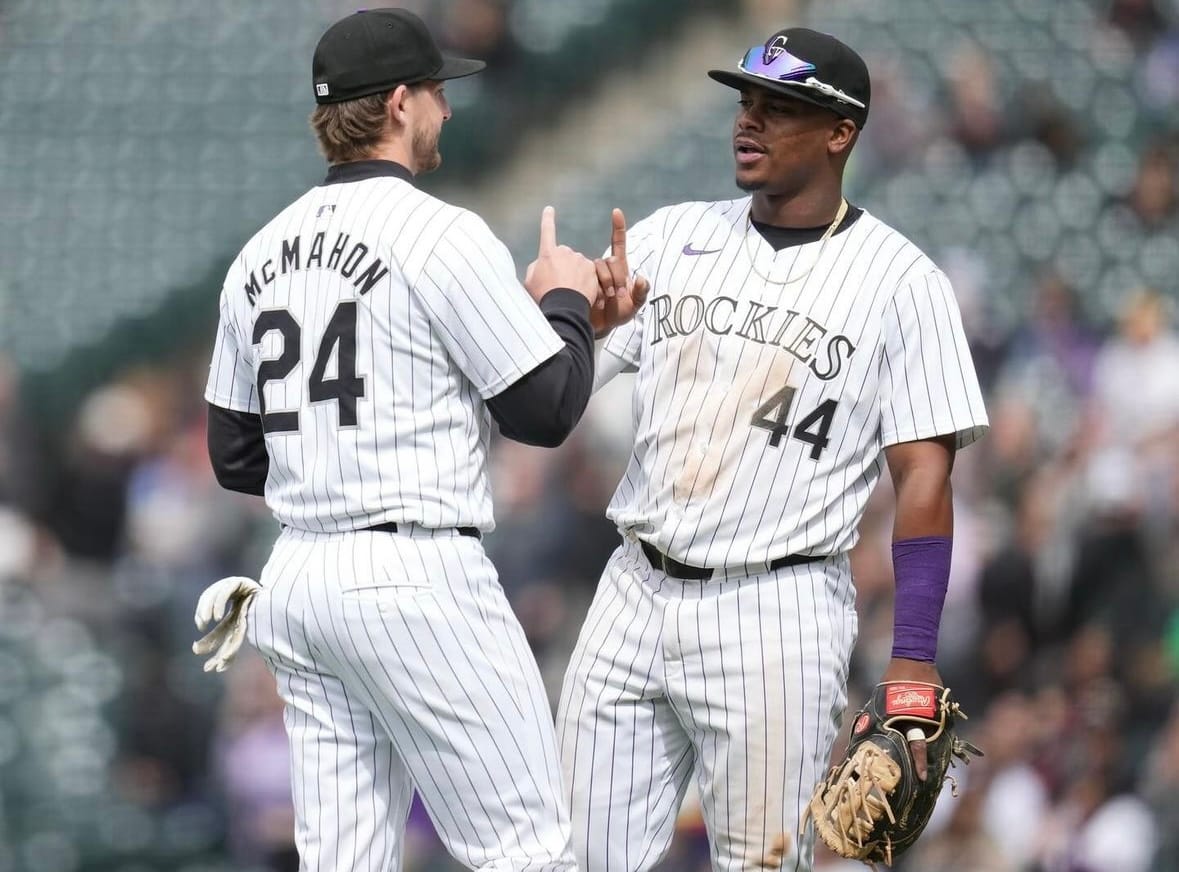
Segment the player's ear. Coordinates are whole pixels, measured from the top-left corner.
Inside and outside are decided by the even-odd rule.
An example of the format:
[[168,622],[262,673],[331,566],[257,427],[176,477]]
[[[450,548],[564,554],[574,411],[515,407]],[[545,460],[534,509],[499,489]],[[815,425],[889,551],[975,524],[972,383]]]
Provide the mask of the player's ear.
[[831,130],[828,142],[828,150],[830,154],[835,155],[842,154],[846,155],[851,149],[858,137],[858,129],[852,121],[841,117]]
[[409,86],[402,84],[388,92],[385,105],[388,116],[392,125],[398,127],[406,125],[408,118],[408,109],[407,102],[411,92]]

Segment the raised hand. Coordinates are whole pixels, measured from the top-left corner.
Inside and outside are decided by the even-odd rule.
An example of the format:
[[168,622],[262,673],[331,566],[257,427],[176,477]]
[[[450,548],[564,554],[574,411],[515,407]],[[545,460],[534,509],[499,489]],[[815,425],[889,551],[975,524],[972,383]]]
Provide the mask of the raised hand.
[[527,268],[524,284],[527,290],[538,303],[550,290],[560,287],[574,290],[586,297],[592,307],[599,296],[599,285],[593,261],[569,247],[558,244],[555,221],[555,210],[550,205],[542,211],[538,252],[537,258]]
[[626,228],[625,217],[621,209],[615,208],[612,212],[611,252],[607,257],[595,259],[594,265],[601,293],[591,311],[590,319],[597,338],[602,338],[614,328],[631,320],[646,300],[649,290],[649,282],[644,276],[630,277],[626,250]]

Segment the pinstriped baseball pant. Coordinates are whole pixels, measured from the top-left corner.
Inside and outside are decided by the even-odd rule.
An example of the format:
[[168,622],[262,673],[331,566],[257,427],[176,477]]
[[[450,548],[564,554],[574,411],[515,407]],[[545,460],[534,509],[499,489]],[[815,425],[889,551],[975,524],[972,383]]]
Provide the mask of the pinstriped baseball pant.
[[853,586],[846,556],[758,575],[717,578],[705,582],[676,580],[652,568],[635,542],[628,540],[614,553],[605,570],[566,673],[557,719],[562,764],[570,795],[575,850],[584,872],[641,872],[654,866],[669,849],[677,813],[691,779],[695,778],[711,846],[713,868],[722,872],[771,868],[810,870],[814,836],[798,841],[799,819],[814,784],[824,772],[846,703],[846,681],[857,628]]
[[396,872],[400,867],[405,823],[415,787],[451,855],[474,870],[574,870],[568,815],[561,792],[551,712],[533,655],[478,539],[413,527],[396,534],[372,532],[319,534],[287,529],[280,536],[261,577],[263,589],[252,605],[249,637],[276,675],[291,746],[296,833],[302,872]]

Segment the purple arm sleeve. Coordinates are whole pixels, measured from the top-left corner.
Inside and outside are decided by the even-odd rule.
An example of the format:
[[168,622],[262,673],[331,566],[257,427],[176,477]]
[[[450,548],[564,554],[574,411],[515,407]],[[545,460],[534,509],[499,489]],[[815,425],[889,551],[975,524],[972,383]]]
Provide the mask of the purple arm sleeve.
[[931,536],[906,539],[894,542],[892,548],[895,583],[894,627],[892,657],[928,662],[935,661],[940,620],[948,585],[952,546],[952,537]]

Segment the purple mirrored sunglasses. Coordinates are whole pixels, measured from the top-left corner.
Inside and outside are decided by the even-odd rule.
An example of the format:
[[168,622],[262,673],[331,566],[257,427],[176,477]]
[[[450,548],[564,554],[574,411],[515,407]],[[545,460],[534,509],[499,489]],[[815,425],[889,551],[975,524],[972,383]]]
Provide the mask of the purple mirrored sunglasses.
[[[739,68],[747,74],[771,81],[806,88],[861,109],[867,108],[864,103],[841,90],[818,79],[813,75],[816,71],[815,65],[791,54],[780,47],[774,47],[769,50],[759,45],[749,49],[739,63]],[[766,61],[767,53],[773,56]]]

